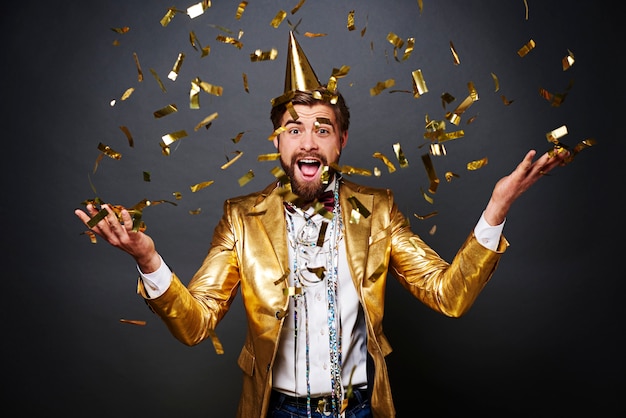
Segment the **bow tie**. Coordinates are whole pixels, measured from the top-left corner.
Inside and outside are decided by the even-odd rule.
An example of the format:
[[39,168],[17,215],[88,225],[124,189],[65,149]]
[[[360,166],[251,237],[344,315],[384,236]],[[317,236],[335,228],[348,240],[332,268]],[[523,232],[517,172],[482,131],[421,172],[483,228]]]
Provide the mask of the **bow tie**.
[[324,192],[316,199],[325,207],[326,211],[332,212],[334,209],[335,204],[335,200],[334,191],[332,190],[328,190]]
[[[291,203],[303,210],[308,209],[316,200],[321,203],[328,212],[332,212],[334,209],[335,201],[334,190],[327,190],[319,195],[316,199],[312,201],[304,202],[299,199]],[[293,212],[293,207],[285,201],[286,208],[291,212]]]

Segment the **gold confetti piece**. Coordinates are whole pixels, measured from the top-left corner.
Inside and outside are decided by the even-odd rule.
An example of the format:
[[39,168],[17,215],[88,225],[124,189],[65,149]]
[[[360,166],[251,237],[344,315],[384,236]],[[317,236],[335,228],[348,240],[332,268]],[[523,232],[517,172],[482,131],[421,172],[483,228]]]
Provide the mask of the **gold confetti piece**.
[[176,200],[181,200],[182,198],[182,193],[180,192],[174,192],[172,193]]
[[217,96],[222,96],[223,90],[224,89],[220,86],[213,85],[204,81],[200,80],[201,79],[197,77],[194,79],[194,83],[200,87],[200,89],[210,94]]
[[86,223],[89,228],[93,228],[94,226],[108,215],[108,211],[106,209],[102,209],[95,215]]
[[468,83],[468,87],[469,95],[471,98],[473,102],[475,102],[479,100],[479,96],[476,88],[473,82],[471,81],[469,82]]
[[527,0],[524,0],[525,10],[525,20],[528,20],[529,14],[529,12]]
[[191,6],[187,8],[186,12],[190,19],[193,19],[203,14],[208,5],[209,8],[210,6],[210,0],[208,3],[202,2],[200,2]]
[[474,122],[478,116],[479,115],[475,115],[471,117],[467,120],[466,124],[467,123],[468,125]]
[[199,95],[200,91],[200,87],[198,83],[196,81],[192,80],[189,95],[190,101],[189,105],[190,109],[199,109],[200,107],[200,99]]
[[263,51],[259,49],[255,50],[255,52],[250,54],[250,58],[251,62],[255,62],[271,60],[275,60],[278,55],[278,50],[274,48],[270,49],[272,50],[267,51]]
[[237,9],[235,16],[236,21],[237,20],[240,20],[245,9],[248,4],[248,2],[246,1],[241,1],[238,6]]
[[164,93],[167,92],[165,87],[159,76],[155,70],[151,68],[149,70],[157,82],[160,88]]
[[286,129],[284,126],[279,126],[281,127],[276,128],[272,134],[268,137],[268,140],[272,141],[279,135],[283,132],[287,130]]
[[458,131],[443,133],[439,138],[439,142],[443,142],[460,138],[464,136],[464,131],[462,130],[458,130]]
[[414,213],[414,216],[419,219],[421,220],[425,220],[435,216],[439,213],[436,210],[425,215],[419,215]]
[[194,193],[207,187],[211,186],[214,182],[213,180],[209,180],[211,181],[207,181],[195,184],[195,185],[190,186],[191,191]]
[[285,172],[283,171],[281,167],[275,167],[270,170],[271,174],[281,182],[281,184],[285,185],[289,185],[289,189],[290,188],[289,179]]
[[220,355],[224,354],[223,346],[217,336],[217,335],[213,329],[210,329],[207,331],[213,344],[216,354]]
[[354,175],[354,174],[366,176],[371,176],[371,171],[366,169],[353,167],[353,166],[346,165],[340,166],[339,165],[335,163],[331,163],[330,166],[337,171],[343,174],[350,175]]
[[507,99],[503,94],[501,97],[501,98],[504,104],[505,105],[507,106],[513,103],[514,101],[515,100],[511,100]]
[[238,184],[239,182],[240,187],[242,187],[252,180],[254,178],[254,174],[253,170],[249,170],[247,173],[238,179]]
[[170,145],[174,142],[183,138],[187,136],[187,134],[185,130],[180,130],[162,136],[162,142],[165,146],[169,146]]
[[403,48],[404,42],[399,36],[392,32],[389,32],[386,39],[393,45],[395,49]]
[[88,236],[92,244],[96,244],[97,243],[97,239],[96,234],[89,230],[82,232],[81,235],[84,234]]
[[381,172],[379,168],[378,167],[374,167],[374,176],[379,177],[381,176]]
[[423,77],[421,69],[417,69],[410,74],[412,74],[413,90],[413,98],[417,98],[429,91],[428,90],[425,81]]
[[434,235],[436,232],[437,226],[435,225],[433,225],[429,231],[429,235]]
[[452,41],[449,42],[451,53],[452,53],[454,65],[460,65],[460,60],[458,55],[455,49],[454,45]]
[[446,154],[446,150],[444,145],[439,143],[435,143],[430,145],[430,154],[436,156],[445,156]]
[[523,57],[527,55],[531,50],[535,48],[536,45],[534,40],[531,39],[530,41],[517,51],[517,54],[521,57]]
[[246,73],[242,73],[242,78],[244,89],[246,93],[249,93],[249,88],[247,75]]
[[283,289],[283,294],[286,296],[294,296],[299,295],[303,293],[302,287],[295,287],[291,286],[293,287],[288,287]]
[[99,153],[97,157],[95,162],[94,165],[93,173],[96,173],[98,167],[101,160],[103,159],[104,155],[103,153]]
[[176,81],[179,72],[185,57],[185,54],[181,52],[178,56],[176,61],[172,69],[168,75],[168,78],[173,81]]
[[163,17],[160,21],[160,24],[164,27],[166,27],[171,21],[174,17],[175,15],[178,11],[177,10],[173,8],[169,8],[165,15]]
[[235,137],[231,138],[231,141],[236,144],[236,143],[240,142],[241,139],[245,133],[245,131],[243,132],[239,132]]
[[568,49],[568,53],[562,60],[562,67],[563,71],[565,71],[569,69],[574,63],[575,62],[574,58],[574,54]]
[[126,33],[131,29],[127,26],[123,27],[121,27],[111,28],[111,30],[119,34],[124,34]]
[[495,88],[494,92],[495,92],[499,91],[500,86],[499,85],[499,80],[497,76],[497,75],[492,72],[491,75],[494,82]]
[[188,214],[189,213],[191,215],[199,215],[201,212],[201,208],[198,208],[194,210],[189,210]]
[[266,154],[262,154],[257,156],[257,161],[274,161],[279,159],[280,157],[280,153],[270,153]]
[[397,159],[398,159],[401,168],[403,168],[408,167],[409,163],[404,154],[399,143],[395,143],[394,145],[393,143],[393,148]]
[[371,213],[369,211],[355,196],[348,197],[348,201],[352,204],[353,210],[357,212],[362,216],[366,218],[368,218],[369,217]]
[[243,152],[241,151],[235,151],[235,152],[237,155],[233,158],[228,161],[228,162],[221,166],[221,169],[224,170],[229,167],[243,155]]
[[129,130],[126,126],[119,126],[120,130],[124,133],[131,148],[134,147],[134,141],[132,136]]
[[218,35],[216,38],[217,41],[228,44],[232,44],[233,45],[239,49],[242,49],[243,45],[241,42],[234,38],[221,35]]
[[445,173],[445,177],[447,182],[451,182],[453,178],[457,178],[461,177],[457,174],[449,171]]
[[389,173],[392,173],[396,171],[395,165],[383,154],[379,152],[374,152],[373,155],[374,158],[377,158],[383,161],[387,168]]
[[211,123],[218,117],[218,112],[214,112],[206,117],[194,127],[194,131],[198,131],[201,127],[206,126],[207,128],[210,127]]
[[107,145],[102,144],[104,143],[99,143],[98,145],[98,149],[105,155],[111,158],[116,160],[120,160],[122,156],[119,152],[115,151]]
[[446,118],[452,123],[456,125],[460,124],[461,115],[472,105],[474,101],[471,94],[464,99],[464,101],[459,104],[454,111],[446,113]]
[[287,14],[284,10],[279,10],[275,16],[270,23],[271,26],[277,29],[285,18]]
[[421,156],[422,160],[430,181],[429,189],[428,190],[431,194],[435,194],[437,189],[440,182],[435,170],[434,166],[430,157],[430,154],[426,153]]
[[352,67],[345,65],[343,65],[339,68],[333,68],[332,71],[331,76],[337,79],[347,76],[351,68]]
[[121,98],[122,101],[124,101],[128,99],[131,96],[135,89],[131,87],[132,88],[128,88],[123,94]]
[[467,170],[473,171],[481,168],[486,165],[487,165],[488,161],[488,157],[485,157],[479,160],[475,160],[468,163],[467,164]]
[[324,37],[328,35],[325,33],[317,33],[305,32],[304,35],[306,37],[311,38]]
[[177,106],[174,104],[170,104],[158,110],[153,113],[154,117],[158,119],[159,118],[169,115],[178,111]]
[[423,11],[423,0],[418,0],[418,6],[420,14],[421,15]]
[[124,319],[120,319],[119,322],[121,323],[125,323],[140,326],[144,326],[148,323],[144,320],[134,320]]
[[133,56],[136,66],[138,73],[138,81],[141,82],[143,81],[143,74],[139,61],[137,53],[133,52]]
[[445,110],[446,106],[446,105],[452,103],[455,99],[456,98],[449,93],[443,93],[441,96],[442,101],[442,105]]
[[371,96],[375,96],[379,94],[385,89],[392,87],[396,84],[394,79],[389,79],[385,81],[376,83],[376,86],[370,89],[370,94]]
[[423,188],[420,187],[420,190],[424,199],[429,203],[432,204],[434,203],[434,199],[428,195],[424,192]]
[[414,48],[415,40],[413,37],[407,39],[407,46],[405,49],[402,59],[404,61],[408,59],[412,53]]
[[151,173],[146,171],[143,171],[143,181],[146,182],[150,182],[151,180]]
[[553,94],[542,88],[539,88],[539,92],[540,96],[549,101],[552,107],[559,107],[563,103],[569,92],[569,91],[573,86],[573,80],[571,80],[568,86],[565,91],[566,92],[561,93],[557,93]]
[[299,0],[298,4],[291,10],[291,13],[292,15],[296,13],[302,6],[305,2],[307,0]]
[[548,141],[549,142],[551,142],[555,144],[559,144],[559,139],[568,134],[568,131],[566,125],[562,125],[562,126],[545,134]]
[[350,32],[351,31],[355,30],[355,21],[354,16],[355,12],[356,11],[352,10],[348,13],[347,22],[347,28]]

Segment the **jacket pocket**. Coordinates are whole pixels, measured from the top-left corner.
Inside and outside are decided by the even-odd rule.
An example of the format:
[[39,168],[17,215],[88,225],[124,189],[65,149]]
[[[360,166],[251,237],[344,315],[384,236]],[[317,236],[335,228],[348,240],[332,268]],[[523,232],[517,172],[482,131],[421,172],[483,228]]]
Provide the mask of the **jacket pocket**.
[[242,371],[249,376],[252,376],[253,374],[255,362],[255,355],[250,352],[246,346],[244,346],[241,351],[238,360],[238,364]]

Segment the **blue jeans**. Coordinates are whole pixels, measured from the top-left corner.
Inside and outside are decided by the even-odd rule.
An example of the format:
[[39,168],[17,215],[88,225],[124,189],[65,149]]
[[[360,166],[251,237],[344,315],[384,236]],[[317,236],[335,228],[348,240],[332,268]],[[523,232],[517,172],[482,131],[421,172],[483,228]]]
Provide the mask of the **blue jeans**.
[[[273,392],[270,402],[268,410],[267,418],[307,418],[306,398],[301,398],[301,402],[297,404],[290,402],[287,396],[278,392]],[[350,400],[345,414],[346,418],[372,418],[370,403],[365,390],[354,391],[354,398]],[[312,418],[328,418],[322,413],[318,412],[312,406]]]

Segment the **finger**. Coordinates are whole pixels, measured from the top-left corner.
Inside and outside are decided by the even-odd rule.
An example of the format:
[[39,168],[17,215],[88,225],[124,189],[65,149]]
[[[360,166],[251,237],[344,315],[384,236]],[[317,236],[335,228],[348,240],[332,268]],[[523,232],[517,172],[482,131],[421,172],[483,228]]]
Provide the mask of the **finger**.
[[130,214],[127,209],[126,210],[125,208],[121,210],[121,215],[123,223],[123,225],[127,231],[131,231],[133,227],[133,220]]

